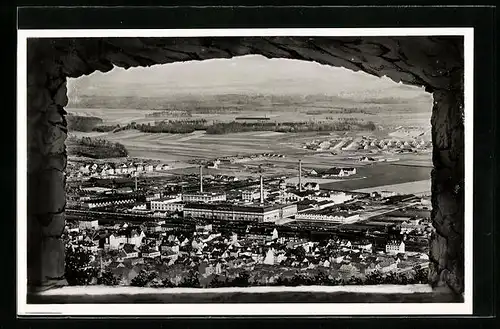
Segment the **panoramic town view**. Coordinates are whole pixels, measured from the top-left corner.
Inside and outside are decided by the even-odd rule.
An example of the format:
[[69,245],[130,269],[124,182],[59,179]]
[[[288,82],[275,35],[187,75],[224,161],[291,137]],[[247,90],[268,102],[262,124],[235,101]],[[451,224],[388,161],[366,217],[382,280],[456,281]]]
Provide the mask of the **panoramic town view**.
[[235,58],[173,63],[146,68],[114,69],[106,74],[98,72],[68,81],[67,191],[65,240],[66,244],[66,279],[70,285],[88,285],[207,288],[268,286],[410,284],[427,283],[429,239],[433,229],[430,220],[431,124],[432,96],[420,88],[396,83],[388,78],[302,61],[244,56]]

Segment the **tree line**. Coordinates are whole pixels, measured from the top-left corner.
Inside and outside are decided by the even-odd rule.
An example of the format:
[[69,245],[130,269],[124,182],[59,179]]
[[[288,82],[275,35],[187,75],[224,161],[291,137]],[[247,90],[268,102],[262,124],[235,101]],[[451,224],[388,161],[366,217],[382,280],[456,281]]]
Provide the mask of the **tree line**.
[[97,138],[83,137],[79,138],[75,137],[68,137],[68,149],[70,153],[79,156],[101,159],[105,158],[126,157],[128,156],[128,152],[124,145]]
[[365,123],[365,122],[354,119],[340,119],[334,122],[323,121],[281,122],[283,123],[273,122],[259,122],[255,123],[251,122],[238,122],[234,121],[230,122],[219,122],[207,127],[206,132],[208,134],[224,134],[240,132],[261,131],[271,131],[287,133],[305,132],[338,131],[365,130],[375,130],[376,128],[375,124],[371,121]]
[[[141,270],[139,274],[131,280],[130,285],[141,287],[179,287],[202,288],[233,287],[268,286],[310,286],[314,285],[327,286],[354,285],[368,285],[389,284],[396,285],[419,284],[428,284],[428,269],[415,268],[413,272],[400,273],[390,272],[386,274],[376,271],[363,276],[338,277],[331,277],[324,271],[318,271],[314,274],[303,272],[298,272],[290,277],[278,277],[273,282],[261,281],[258,280],[258,275],[253,275],[248,271],[242,271],[235,275],[230,276],[218,274],[212,275],[208,283],[201,284],[199,278],[199,273],[193,269],[189,270],[179,283],[174,283],[170,278],[161,279],[159,274],[156,270],[146,269]],[[119,285],[120,280],[110,271],[108,270],[97,280],[97,284],[110,285]]]
[[68,131],[73,131],[88,132],[92,131],[95,126],[103,122],[101,118],[93,116],[81,116],[72,114],[68,114],[66,117]]
[[197,130],[202,130],[206,129],[207,125],[207,121],[204,119],[199,119],[195,120],[180,120],[178,121],[172,120],[156,122],[152,126],[150,123],[144,124],[135,124],[133,129],[136,129],[142,132],[151,133],[165,133],[180,134],[191,133]]
[[334,121],[311,121],[289,122],[240,122],[236,121],[226,122],[216,122],[212,124],[208,124],[206,119],[186,120],[167,120],[159,121],[152,123],[140,124],[133,122],[123,126],[118,125],[101,125],[93,127],[91,130],[101,132],[111,132],[115,133],[120,131],[134,129],[147,133],[158,133],[187,134],[199,130],[205,130],[207,134],[226,134],[242,132],[263,131],[270,131],[286,133],[309,132],[325,132],[342,131],[365,130],[373,131],[377,129],[375,123],[371,121],[366,122],[353,118],[341,118]]

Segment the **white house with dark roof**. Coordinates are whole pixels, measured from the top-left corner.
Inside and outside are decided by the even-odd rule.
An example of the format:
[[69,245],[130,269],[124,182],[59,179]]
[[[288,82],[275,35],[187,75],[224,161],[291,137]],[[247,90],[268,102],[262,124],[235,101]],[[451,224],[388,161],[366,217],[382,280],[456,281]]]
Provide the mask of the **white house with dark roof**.
[[145,258],[152,258],[159,257],[161,256],[161,252],[158,250],[154,248],[146,247],[148,248],[143,249],[141,253],[141,256]]
[[98,220],[79,220],[78,223],[78,227],[81,229],[98,229],[99,227]]
[[403,241],[391,240],[386,244],[386,248],[385,249],[386,253],[392,254],[405,253],[405,244]]

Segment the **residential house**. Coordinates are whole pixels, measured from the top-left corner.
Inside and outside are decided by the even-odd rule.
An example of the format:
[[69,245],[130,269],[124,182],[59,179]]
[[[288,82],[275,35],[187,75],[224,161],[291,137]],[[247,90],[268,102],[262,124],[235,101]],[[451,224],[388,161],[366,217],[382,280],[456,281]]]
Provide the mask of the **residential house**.
[[86,229],[98,229],[99,227],[98,220],[79,220],[78,223],[78,227],[83,230]]
[[276,255],[275,250],[271,248],[271,249],[268,250],[265,257],[263,261],[264,264],[271,265],[275,265],[276,263]]
[[201,250],[207,245],[204,243],[199,239],[193,239],[193,240],[191,244],[192,248],[197,250]]
[[123,252],[124,259],[131,258],[135,258],[139,257],[139,251],[135,245],[126,243],[127,244],[124,244],[120,251],[121,252]]
[[87,250],[93,253],[96,253],[98,250],[98,244],[92,241],[81,241],[79,244],[79,245],[82,249]]
[[319,183],[315,182],[308,182],[304,184],[303,187],[306,190],[310,190],[319,191],[320,189]]
[[179,244],[172,241],[165,241],[160,245],[160,249],[162,253],[164,252],[168,252],[179,253],[180,249],[180,248]]
[[160,224],[156,222],[147,222],[143,225],[144,227],[144,231],[145,229],[146,233],[150,233],[161,232],[162,229]]
[[197,233],[211,232],[213,229],[212,224],[208,224],[204,225],[197,225],[196,224],[195,229]]
[[141,246],[142,241],[145,236],[144,232],[141,230],[139,233],[136,229],[130,230],[125,230],[118,233],[113,233],[109,235],[106,239],[104,243],[104,248],[115,249],[119,249],[119,246],[128,243],[133,244],[137,247]]
[[370,254],[373,250],[373,246],[372,243],[368,242],[357,242],[352,244],[353,248],[356,248],[364,252],[369,252]]
[[82,165],[79,169],[79,171],[83,174],[89,174],[90,172],[90,165],[86,164],[87,165]]
[[160,251],[154,248],[148,247],[144,248],[143,248],[141,252],[141,256],[145,258],[153,258],[160,257],[161,255]]
[[130,233],[128,240],[128,243],[135,244],[138,248],[142,243],[142,241],[145,236],[145,233],[141,230],[140,232],[136,230],[132,230]]
[[105,248],[108,248],[113,250],[117,250],[119,247],[119,246],[124,244],[127,243],[127,237],[124,235],[120,235],[113,233],[106,238],[105,244]]
[[403,241],[391,240],[386,245],[385,249],[386,253],[391,254],[405,253],[405,244]]

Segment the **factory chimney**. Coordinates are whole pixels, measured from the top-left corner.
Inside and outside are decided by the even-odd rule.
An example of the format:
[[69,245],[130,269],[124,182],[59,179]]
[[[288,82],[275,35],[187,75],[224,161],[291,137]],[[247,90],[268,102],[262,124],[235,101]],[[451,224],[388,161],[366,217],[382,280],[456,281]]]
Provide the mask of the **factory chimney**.
[[264,193],[263,178],[261,174],[260,179],[260,203],[263,204],[264,202]]
[[302,192],[301,174],[302,168],[302,163],[300,159],[299,162],[299,174],[298,179],[299,191]]
[[203,193],[203,169],[202,171],[203,167],[204,166],[200,166],[199,171],[200,169],[200,193]]

